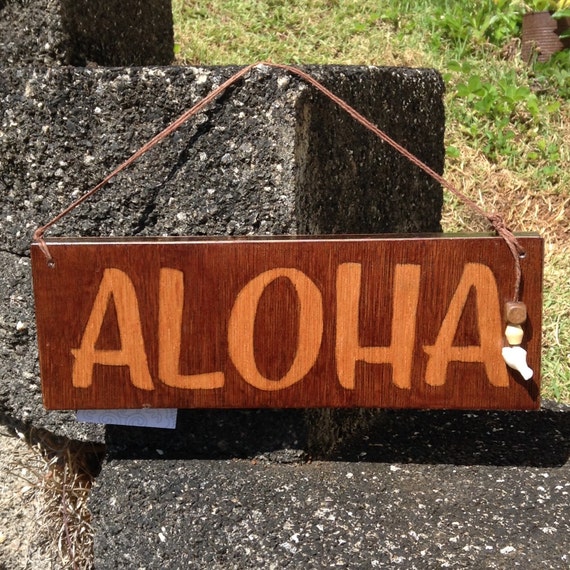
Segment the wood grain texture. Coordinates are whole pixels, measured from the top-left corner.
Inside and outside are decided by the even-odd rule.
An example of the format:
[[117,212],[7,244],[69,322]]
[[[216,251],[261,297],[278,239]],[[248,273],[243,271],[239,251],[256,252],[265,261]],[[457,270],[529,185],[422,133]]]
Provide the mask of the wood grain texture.
[[511,300],[515,273],[511,253],[501,238],[487,235],[428,235],[412,236],[350,236],[259,238],[54,239],[47,242],[56,264],[50,268],[36,243],[31,248],[44,405],[49,409],[80,409],[160,407],[193,408],[317,407],[390,407],[484,409],[535,409],[539,407],[542,292],[543,240],[535,234],[518,235],[528,255],[522,260],[523,284],[521,299],[528,309],[523,344],[535,374],[531,381],[524,381],[517,372],[507,368],[502,358],[507,302]]

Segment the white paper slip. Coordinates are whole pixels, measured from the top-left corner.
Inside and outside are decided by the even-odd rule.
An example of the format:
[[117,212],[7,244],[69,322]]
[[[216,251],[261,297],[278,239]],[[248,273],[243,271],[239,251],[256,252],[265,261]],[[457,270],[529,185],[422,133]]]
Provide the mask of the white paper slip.
[[99,410],[77,410],[76,417],[77,421],[89,423],[108,424],[138,427],[147,427],[169,429],[176,429],[177,409],[148,409],[144,409],[121,409]]

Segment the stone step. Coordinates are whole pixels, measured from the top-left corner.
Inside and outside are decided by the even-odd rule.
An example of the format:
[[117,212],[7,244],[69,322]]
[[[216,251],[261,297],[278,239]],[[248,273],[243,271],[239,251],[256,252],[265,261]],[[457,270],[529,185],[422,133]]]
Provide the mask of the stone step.
[[568,461],[569,407],[549,403],[539,412],[387,411],[355,439],[345,441],[332,461],[307,461],[308,455],[299,454],[298,432],[272,412],[235,413],[233,426],[197,411],[183,421],[186,444],[171,440],[167,432],[150,440],[140,428],[108,428],[108,458],[89,498],[95,533],[95,568],[177,569],[182,568],[393,568],[564,568],[568,566],[568,500],[570,473]]

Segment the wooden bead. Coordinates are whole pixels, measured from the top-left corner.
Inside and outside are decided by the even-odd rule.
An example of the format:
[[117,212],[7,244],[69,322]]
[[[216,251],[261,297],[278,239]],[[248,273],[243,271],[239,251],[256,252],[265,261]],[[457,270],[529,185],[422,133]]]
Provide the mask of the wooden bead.
[[506,321],[511,324],[518,325],[522,324],[526,321],[527,317],[527,309],[525,303],[512,301],[506,303]]
[[523,329],[520,325],[516,325],[508,324],[505,331],[505,336],[510,345],[513,346],[520,345],[522,341],[524,333]]

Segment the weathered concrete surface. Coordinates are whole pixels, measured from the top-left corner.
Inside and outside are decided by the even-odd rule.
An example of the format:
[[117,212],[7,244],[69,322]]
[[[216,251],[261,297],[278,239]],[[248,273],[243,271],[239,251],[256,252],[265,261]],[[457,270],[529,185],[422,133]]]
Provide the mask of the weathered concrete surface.
[[[259,67],[212,106],[147,155],[54,229],[53,234],[89,236],[100,235],[292,234],[310,232],[375,232],[438,231],[442,198],[441,187],[414,167],[299,81],[284,72]],[[185,110],[236,71],[230,68],[208,69],[182,68],[95,69],[61,68],[0,68],[0,216],[1,288],[0,331],[2,358],[0,365],[0,406],[10,415],[69,437],[103,439],[102,428],[78,428],[72,414],[44,413],[41,403],[28,253],[32,230],[50,219]],[[382,68],[313,68],[315,76],[440,172],[443,167],[443,83],[436,71]]]
[[62,22],[68,37],[68,45],[67,62],[73,65],[84,65],[91,62],[107,66],[148,65],[168,65],[174,60],[174,42],[171,0],[60,0]]
[[37,64],[56,65],[65,62],[66,50],[66,35],[63,29],[60,14],[60,0],[0,0],[0,66]]
[[[570,407],[548,404],[539,412],[497,412],[387,411],[339,452],[337,461],[304,463],[302,457],[271,452],[280,445],[275,432],[264,434],[264,421],[272,424],[267,412],[255,412],[255,418],[242,415],[236,423],[243,428],[232,433],[197,416],[195,425],[186,422],[187,440],[185,459],[178,459],[178,444],[170,446],[167,438],[145,442],[144,446],[124,445],[124,432],[109,431],[110,454],[92,492],[90,506],[95,519],[95,568],[215,568],[416,568],[527,568],[564,569],[570,565],[570,472],[569,465]],[[140,430],[133,430],[131,442],[141,435]]]
[[171,0],[0,0],[0,65],[84,65],[91,63],[108,66],[143,65],[169,65],[174,59],[173,26]]

